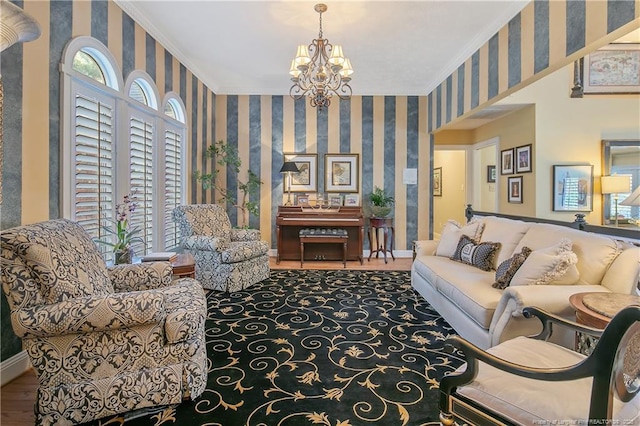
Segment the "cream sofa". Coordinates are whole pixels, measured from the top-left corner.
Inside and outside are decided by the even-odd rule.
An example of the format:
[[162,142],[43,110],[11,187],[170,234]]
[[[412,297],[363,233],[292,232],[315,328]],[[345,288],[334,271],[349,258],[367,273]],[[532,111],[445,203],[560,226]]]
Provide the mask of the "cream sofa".
[[[476,235],[471,235],[481,242],[500,242],[500,248],[493,262],[494,268],[526,247],[535,251],[556,245],[563,238],[570,240],[575,257],[578,276],[572,284],[523,285],[509,286],[504,289],[494,288],[496,270],[485,271],[473,266],[452,260],[447,256],[437,255],[439,246],[452,245],[451,232],[446,233],[448,241],[429,240],[415,242],[415,259],[411,269],[412,285],[449,323],[460,335],[481,348],[485,349],[517,336],[537,333],[540,329],[539,320],[523,318],[522,309],[527,306],[535,306],[574,321],[575,313],[568,300],[572,294],[582,292],[612,292],[629,294],[636,291],[640,269],[640,248],[630,243],[617,240],[612,237],[553,224],[523,221],[492,216],[472,218],[480,224]],[[574,334],[560,332],[555,341],[569,347],[573,344]],[[470,226],[464,226],[461,232]]]

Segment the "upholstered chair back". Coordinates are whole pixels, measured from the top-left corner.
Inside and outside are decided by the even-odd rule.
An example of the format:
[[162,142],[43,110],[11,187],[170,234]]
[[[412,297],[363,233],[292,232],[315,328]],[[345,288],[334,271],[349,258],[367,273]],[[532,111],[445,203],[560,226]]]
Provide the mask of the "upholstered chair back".
[[174,220],[180,228],[182,240],[192,236],[202,236],[217,237],[220,241],[219,248],[226,248],[231,239],[231,223],[225,210],[221,206],[214,204],[195,204],[193,205],[185,205],[175,208],[173,214]]
[[64,219],[59,219],[8,229],[0,234],[2,282],[11,310],[45,304],[51,304],[85,296],[91,296],[111,294],[114,290],[107,272],[106,264],[90,237],[77,223]]

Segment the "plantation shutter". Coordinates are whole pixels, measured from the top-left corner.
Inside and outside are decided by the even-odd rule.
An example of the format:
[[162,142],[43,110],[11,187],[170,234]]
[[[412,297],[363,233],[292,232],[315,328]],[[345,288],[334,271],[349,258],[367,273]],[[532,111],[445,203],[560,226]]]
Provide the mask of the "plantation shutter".
[[182,192],[181,188],[182,162],[182,139],[181,134],[168,129],[165,133],[165,186],[165,199],[164,214],[165,236],[164,245],[165,249],[170,249],[178,246],[179,240],[178,229],[172,218],[172,213],[174,209],[181,204]]
[[[74,141],[75,145],[74,156],[75,165],[74,200],[74,219],[93,237],[112,241],[112,235],[105,232],[101,226],[112,227],[114,211],[114,184],[113,173],[114,169],[113,134],[113,106],[79,94],[75,94],[75,130]],[[108,247],[101,244],[100,248],[103,253],[111,252]]]
[[141,237],[143,241],[134,243],[133,248],[136,255],[143,255],[152,251],[153,235],[153,221],[152,217],[153,203],[153,124],[133,116],[130,120],[130,192],[138,204],[130,218],[130,229],[137,229],[141,231],[135,235]]

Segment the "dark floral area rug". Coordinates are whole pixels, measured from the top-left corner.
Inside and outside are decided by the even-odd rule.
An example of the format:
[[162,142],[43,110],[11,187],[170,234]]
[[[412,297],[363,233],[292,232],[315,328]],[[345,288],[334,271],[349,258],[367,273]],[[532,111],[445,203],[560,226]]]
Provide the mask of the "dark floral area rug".
[[210,362],[207,389],[197,400],[158,410],[103,419],[93,425],[159,426],[164,425],[250,426],[299,425],[353,426],[360,425],[438,425],[438,384],[444,374],[457,368],[464,361],[444,350],[444,339],[454,332],[433,308],[411,289],[408,271],[355,271],[281,270],[272,272],[269,279],[244,291],[228,294],[208,293],[207,348]]

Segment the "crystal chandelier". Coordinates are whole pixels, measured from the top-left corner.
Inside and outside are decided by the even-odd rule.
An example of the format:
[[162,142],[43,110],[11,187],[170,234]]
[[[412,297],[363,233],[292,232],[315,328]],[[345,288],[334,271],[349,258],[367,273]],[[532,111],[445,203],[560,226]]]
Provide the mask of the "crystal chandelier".
[[318,107],[320,111],[330,105],[332,96],[336,95],[341,99],[349,99],[353,91],[349,84],[353,71],[349,59],[344,57],[341,45],[331,45],[327,39],[323,38],[322,23],[322,13],[326,12],[327,8],[326,4],[316,4],[313,9],[320,14],[319,23],[319,33],[318,38],[313,40],[309,45],[298,45],[296,57],[292,61],[289,73],[292,77],[293,84],[290,90],[290,96],[297,100],[305,96],[309,97],[311,106]]

